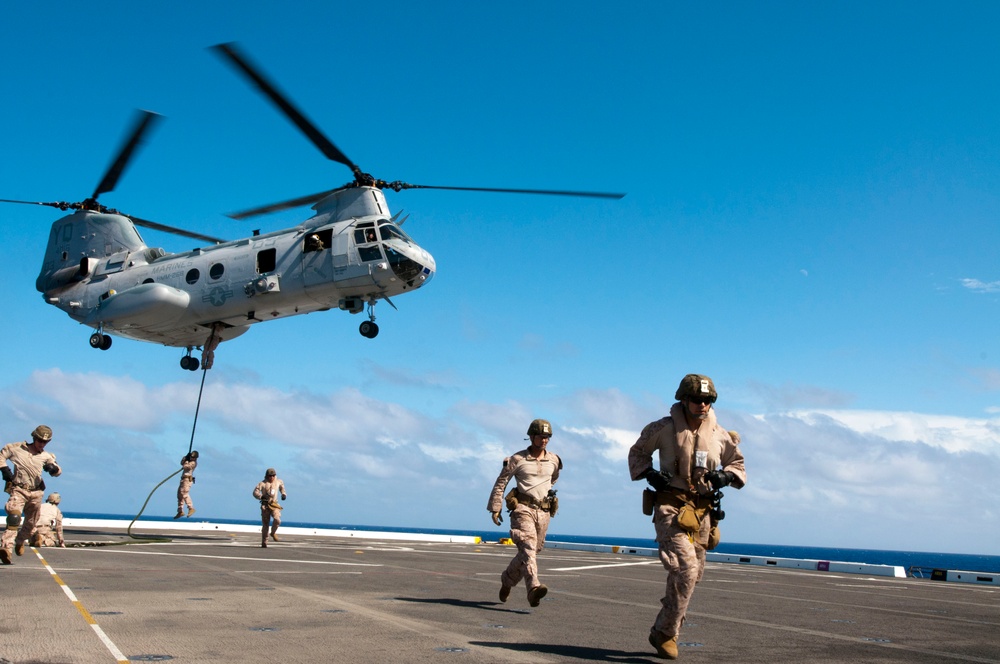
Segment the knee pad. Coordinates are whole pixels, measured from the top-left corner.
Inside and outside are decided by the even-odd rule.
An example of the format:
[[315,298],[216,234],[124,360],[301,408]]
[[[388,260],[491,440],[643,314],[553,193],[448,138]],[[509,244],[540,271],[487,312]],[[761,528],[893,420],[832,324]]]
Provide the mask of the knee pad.
[[7,529],[15,529],[20,527],[22,521],[22,517],[21,512],[12,512],[7,514],[6,519]]

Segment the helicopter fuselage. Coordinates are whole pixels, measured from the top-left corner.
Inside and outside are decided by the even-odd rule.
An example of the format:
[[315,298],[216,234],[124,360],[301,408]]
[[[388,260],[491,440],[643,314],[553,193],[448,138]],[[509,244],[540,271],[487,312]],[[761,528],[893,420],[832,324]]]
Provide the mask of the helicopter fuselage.
[[436,268],[433,257],[411,239],[390,219],[382,192],[376,188],[360,187],[336,192],[313,206],[317,214],[297,227],[173,254],[145,245],[131,221],[126,216],[82,210],[54,222],[45,259],[36,286],[46,300],[76,320],[103,333],[176,347],[200,347],[214,329],[222,341],[241,335],[257,322],[338,308],[355,314],[378,301],[417,289],[431,279]]

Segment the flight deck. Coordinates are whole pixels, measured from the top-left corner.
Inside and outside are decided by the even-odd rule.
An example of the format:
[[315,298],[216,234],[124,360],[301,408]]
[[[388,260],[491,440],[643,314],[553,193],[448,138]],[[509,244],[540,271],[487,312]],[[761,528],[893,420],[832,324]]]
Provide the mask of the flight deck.
[[[210,530],[173,529],[146,531],[138,523],[129,537],[124,524],[66,528],[67,548],[29,548],[10,565],[0,567],[0,663],[201,662],[441,662],[445,663],[658,662],[646,639],[663,591],[665,574],[656,557],[547,547],[539,556],[540,576],[550,591],[537,608],[529,607],[523,586],[514,589],[506,604],[498,601],[499,575],[517,549],[497,543],[389,538],[380,532],[334,537],[278,531],[279,540],[261,549],[259,529],[219,525]],[[804,662],[1000,662],[1000,588],[921,579],[869,576],[709,562],[679,639],[680,661],[749,663]]]

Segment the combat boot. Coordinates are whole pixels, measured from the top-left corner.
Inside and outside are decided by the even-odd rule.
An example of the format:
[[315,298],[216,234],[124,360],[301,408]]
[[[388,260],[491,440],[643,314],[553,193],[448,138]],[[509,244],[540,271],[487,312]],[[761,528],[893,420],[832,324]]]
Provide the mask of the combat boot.
[[267,548],[267,542],[266,537],[263,541],[262,539],[261,548]]
[[528,593],[528,599],[530,607],[538,607],[542,598],[547,594],[547,587],[543,584],[531,589]]
[[7,549],[3,548],[0,551],[0,563],[7,565],[11,565],[12,563],[10,553]]
[[190,508],[187,513],[187,517],[191,517],[195,512],[196,511],[194,508]]
[[183,510],[181,510],[179,509],[177,513],[173,518],[174,519],[178,519],[184,516]]
[[272,531],[270,535],[272,539],[273,540],[277,542],[278,541],[280,541],[276,534],[276,532]]
[[656,651],[656,656],[665,659],[676,660],[679,655],[677,644],[677,635],[664,639],[656,633],[650,630],[649,637],[649,643],[653,646]]
[[501,588],[499,592],[499,598],[500,602],[506,603],[507,599],[508,599],[511,592],[511,587],[506,585],[502,584]]
[[25,541],[21,541],[20,543],[16,543],[15,548],[15,552],[17,556],[22,556],[24,552],[25,548]]

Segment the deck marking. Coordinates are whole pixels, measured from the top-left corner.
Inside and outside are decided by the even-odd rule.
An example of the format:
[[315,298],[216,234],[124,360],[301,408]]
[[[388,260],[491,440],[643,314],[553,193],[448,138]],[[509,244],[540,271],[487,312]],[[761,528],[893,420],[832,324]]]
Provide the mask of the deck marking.
[[653,565],[661,565],[660,561],[657,558],[656,560],[648,561],[620,563],[571,567],[558,568],[554,568],[550,571],[571,571],[612,568],[632,566]]
[[274,558],[257,558],[242,556],[228,556],[197,554],[184,554],[163,552],[145,551],[113,551],[113,553],[121,553],[129,555],[146,555],[176,557],[217,559],[226,560],[236,560],[252,562],[280,562],[302,564],[329,565],[346,566],[378,567],[382,567],[382,564],[347,562],[327,561],[315,561]]
[[128,664],[129,660],[117,647],[104,632],[93,617],[76,597],[74,593],[47,562],[35,546],[30,548],[36,555],[42,563],[45,568],[57,583],[87,623],[89,624],[96,634],[118,663]]

